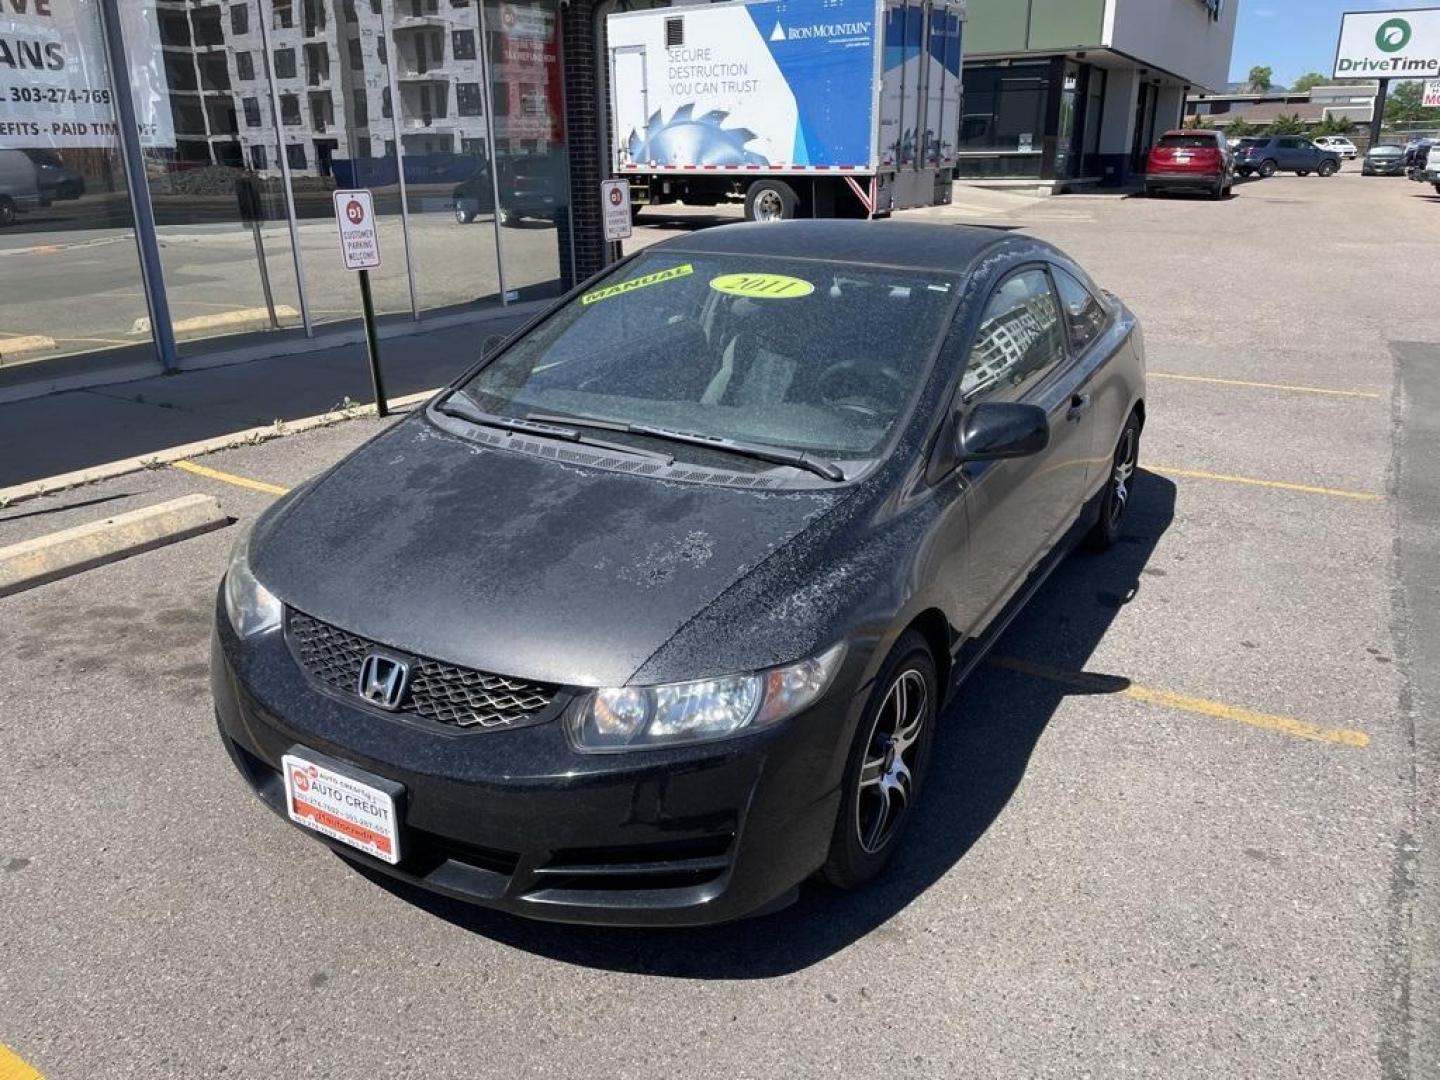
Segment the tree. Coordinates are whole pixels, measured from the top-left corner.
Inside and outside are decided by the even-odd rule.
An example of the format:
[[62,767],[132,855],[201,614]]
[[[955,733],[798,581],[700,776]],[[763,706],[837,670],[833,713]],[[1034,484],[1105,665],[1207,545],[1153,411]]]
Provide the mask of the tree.
[[1311,131],[1314,136],[1338,135],[1348,135],[1354,132],[1356,128],[1355,122],[1347,117],[1330,116],[1326,118]]
[[1272,135],[1297,135],[1306,133],[1306,125],[1302,122],[1297,114],[1281,115],[1269,125],[1268,133]]
[[1291,84],[1290,92],[1295,93],[1307,92],[1317,86],[1330,85],[1332,80],[1320,73],[1311,71],[1302,75]]
[[1268,66],[1255,66],[1250,70],[1246,85],[1249,92],[1262,94],[1269,92],[1274,88],[1273,79],[1273,69]]
[[1423,86],[1421,82],[1407,81],[1392,85],[1386,104],[1384,118],[1387,124],[1433,121],[1440,122],[1440,108],[1423,108]]
[[1225,135],[1229,138],[1242,138],[1256,134],[1257,128],[1241,116],[1236,116],[1223,128]]

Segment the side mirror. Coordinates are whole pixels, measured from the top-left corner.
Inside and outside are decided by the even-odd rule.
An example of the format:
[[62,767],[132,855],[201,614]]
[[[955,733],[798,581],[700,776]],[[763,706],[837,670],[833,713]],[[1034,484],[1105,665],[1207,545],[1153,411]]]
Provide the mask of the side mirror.
[[1049,443],[1049,421],[1045,410],[1036,405],[1004,402],[981,402],[962,415],[957,438],[957,450],[961,461],[981,461],[1031,456],[1045,450]]
[[501,334],[493,334],[486,337],[482,343],[481,350],[481,359],[486,358],[495,352],[504,344],[509,335]]

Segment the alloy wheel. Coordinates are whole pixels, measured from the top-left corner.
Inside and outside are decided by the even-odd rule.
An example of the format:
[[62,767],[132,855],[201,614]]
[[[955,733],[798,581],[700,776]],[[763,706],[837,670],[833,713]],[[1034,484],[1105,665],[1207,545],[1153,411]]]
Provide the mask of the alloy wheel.
[[1118,526],[1125,512],[1138,459],[1138,437],[1133,427],[1126,427],[1120,446],[1117,450],[1112,473],[1112,497],[1109,508],[1110,522],[1112,529]]
[[914,798],[914,770],[920,737],[929,718],[930,705],[926,679],[911,667],[899,674],[891,685],[877,713],[859,776],[856,804],[856,835],[861,849],[872,855],[882,851],[895,835]]

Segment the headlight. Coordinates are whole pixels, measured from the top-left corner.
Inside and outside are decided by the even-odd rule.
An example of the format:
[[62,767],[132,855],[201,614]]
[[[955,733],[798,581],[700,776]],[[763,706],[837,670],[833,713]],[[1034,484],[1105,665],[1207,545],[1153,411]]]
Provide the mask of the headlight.
[[236,543],[232,551],[224,585],[225,606],[231,624],[237,634],[243,638],[274,630],[280,626],[282,618],[282,606],[279,600],[255,578],[249,567],[249,549],[250,533],[248,529]]
[[631,687],[596,690],[583,704],[570,725],[576,746],[583,751],[609,751],[709,741],[776,723],[812,705],[828,688],[843,655],[843,644],[838,644],[814,658],[756,673],[650,687]]

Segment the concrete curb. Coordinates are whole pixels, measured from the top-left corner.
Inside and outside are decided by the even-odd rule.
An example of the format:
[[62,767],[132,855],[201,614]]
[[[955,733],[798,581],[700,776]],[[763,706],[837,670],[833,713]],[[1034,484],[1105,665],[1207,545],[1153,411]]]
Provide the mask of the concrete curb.
[[[255,427],[158,451],[153,454],[127,458],[6,488],[0,489],[0,508],[33,498],[175,462],[245,445],[254,445],[277,438],[376,414],[375,405],[369,404],[261,427]],[[439,390],[429,390],[390,399],[389,404],[392,410],[419,404],[433,396]]]
[[140,553],[225,526],[230,523],[215,496],[196,494],[64,530],[0,549],[0,598]]
[[0,338],[0,362],[9,357],[16,357],[36,352],[50,351],[57,347],[57,342],[51,337],[43,335],[27,335],[18,337]]

